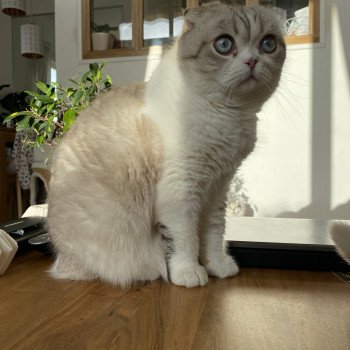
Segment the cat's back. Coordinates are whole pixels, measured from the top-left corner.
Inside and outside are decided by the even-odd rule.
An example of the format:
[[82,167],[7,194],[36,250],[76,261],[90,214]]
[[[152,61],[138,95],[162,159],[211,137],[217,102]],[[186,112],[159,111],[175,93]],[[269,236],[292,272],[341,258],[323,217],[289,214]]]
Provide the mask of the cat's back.
[[116,132],[121,131],[129,125],[131,126],[140,116],[140,111],[144,102],[144,96],[145,84],[141,83],[137,84],[131,84],[119,87],[113,87],[108,91],[103,93],[93,100],[89,106],[84,110],[80,114],[64,141],[71,139],[76,139],[91,134],[95,134],[106,131],[104,129]]
[[156,164],[160,164],[160,149],[161,141],[158,131],[149,119],[142,115],[142,109],[144,102],[144,84],[131,84],[121,87],[113,88],[97,97],[78,117],[70,131],[60,142],[54,156],[52,167],[54,181],[59,178],[64,178],[60,175],[63,171],[67,175],[88,178],[103,178],[112,179],[116,176],[121,177],[124,173],[137,172],[144,173],[149,171]]

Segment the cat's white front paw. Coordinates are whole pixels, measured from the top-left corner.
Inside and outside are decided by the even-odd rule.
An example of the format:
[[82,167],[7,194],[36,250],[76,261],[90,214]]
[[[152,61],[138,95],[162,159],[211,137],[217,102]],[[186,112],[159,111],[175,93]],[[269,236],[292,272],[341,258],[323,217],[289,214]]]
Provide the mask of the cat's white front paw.
[[184,286],[189,288],[199,286],[205,286],[208,282],[208,274],[206,270],[203,266],[199,265],[190,266],[178,268],[174,268],[170,273],[170,278],[172,282],[177,285]]
[[232,257],[225,254],[215,259],[210,260],[208,264],[207,263],[205,267],[209,275],[214,276],[221,278],[223,278],[237,275],[239,271],[239,268],[237,264]]

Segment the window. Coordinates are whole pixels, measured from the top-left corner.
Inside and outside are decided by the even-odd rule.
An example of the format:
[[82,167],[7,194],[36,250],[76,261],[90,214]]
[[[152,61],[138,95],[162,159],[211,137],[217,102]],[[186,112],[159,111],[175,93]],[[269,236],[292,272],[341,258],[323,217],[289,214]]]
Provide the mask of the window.
[[258,2],[259,4],[273,7],[279,14],[283,21],[286,33],[286,40],[287,44],[315,43],[319,42],[320,12],[320,0],[259,0],[257,1],[251,0],[251,2]]
[[194,7],[198,1],[188,0],[171,0],[167,1],[155,0],[82,0],[82,14],[83,58],[97,58],[121,56],[147,55],[151,47],[154,52],[161,52],[161,46],[170,42],[172,38],[178,36],[181,32],[183,21],[183,9]]
[[57,71],[55,67],[51,67],[50,70],[50,81],[53,82],[57,82]]
[[[147,55],[151,47],[153,53],[161,52],[161,46],[168,43],[180,34],[183,22],[183,9],[195,7],[213,0],[100,0],[99,0],[82,0],[82,46],[84,59],[89,59],[124,56]],[[225,3],[251,6],[258,4],[274,8],[283,20],[286,32],[286,44],[319,43],[320,11],[320,0],[226,0]]]

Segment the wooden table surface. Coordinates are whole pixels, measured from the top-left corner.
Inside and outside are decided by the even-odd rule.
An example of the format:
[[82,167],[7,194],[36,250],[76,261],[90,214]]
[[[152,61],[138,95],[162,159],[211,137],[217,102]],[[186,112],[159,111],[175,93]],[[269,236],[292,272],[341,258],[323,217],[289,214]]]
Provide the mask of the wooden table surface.
[[208,286],[188,289],[161,282],[126,290],[110,286],[97,281],[87,283],[53,280],[46,273],[52,259],[35,251],[17,257],[6,273],[0,279],[0,349],[199,349],[260,349],[300,349],[331,350],[350,349],[350,285],[335,274],[327,272],[317,272],[253,269],[243,269],[238,276],[222,280],[211,277]]

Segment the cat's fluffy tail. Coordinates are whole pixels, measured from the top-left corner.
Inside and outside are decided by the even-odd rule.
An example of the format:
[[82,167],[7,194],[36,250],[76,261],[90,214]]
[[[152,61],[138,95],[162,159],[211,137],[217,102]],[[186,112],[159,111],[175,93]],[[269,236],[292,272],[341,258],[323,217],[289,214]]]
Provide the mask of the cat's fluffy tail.
[[331,237],[333,240],[335,244],[337,251],[342,258],[350,264],[350,225],[346,224],[342,222],[338,222],[331,225]]

